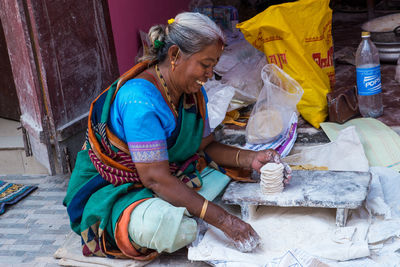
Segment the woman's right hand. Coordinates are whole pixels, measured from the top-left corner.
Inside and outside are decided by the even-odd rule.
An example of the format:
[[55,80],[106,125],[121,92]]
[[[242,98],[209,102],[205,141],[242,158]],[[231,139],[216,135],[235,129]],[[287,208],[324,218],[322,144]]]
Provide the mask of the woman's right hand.
[[239,251],[244,252],[249,252],[256,248],[260,243],[261,240],[259,236],[255,231],[250,224],[247,223],[235,216],[228,213],[227,214],[224,219],[223,225],[220,229],[224,232],[227,237],[233,240],[234,245]]

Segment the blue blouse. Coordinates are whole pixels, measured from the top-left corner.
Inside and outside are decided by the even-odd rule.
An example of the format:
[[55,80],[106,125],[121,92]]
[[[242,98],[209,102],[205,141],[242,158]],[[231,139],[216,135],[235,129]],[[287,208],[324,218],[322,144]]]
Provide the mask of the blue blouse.
[[[167,140],[173,133],[176,127],[176,120],[171,110],[158,89],[150,82],[144,79],[129,79],[119,90],[110,108],[110,119],[108,125],[110,129],[118,138],[127,143],[130,151],[133,162],[147,163],[168,160],[167,145]],[[207,116],[203,138],[211,134]],[[205,90],[202,88],[206,103],[208,102]]]

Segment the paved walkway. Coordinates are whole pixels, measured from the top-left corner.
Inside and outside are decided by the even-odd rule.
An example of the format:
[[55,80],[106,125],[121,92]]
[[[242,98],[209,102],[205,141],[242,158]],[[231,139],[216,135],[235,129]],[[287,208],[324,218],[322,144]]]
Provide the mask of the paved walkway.
[[0,176],[3,181],[16,183],[29,184],[35,184],[40,187],[19,202],[11,206],[6,206],[6,212],[0,216],[0,266],[58,266],[57,261],[52,256],[59,246],[63,244],[65,237],[70,231],[69,222],[65,207],[61,204],[65,194],[68,180],[66,176],[21,176],[7,175],[5,176]]
[[[66,208],[62,205],[62,201],[65,195],[68,182],[68,176],[64,175],[52,176],[32,176],[0,175],[0,179],[7,182],[27,184],[34,184],[40,187],[16,204],[6,207],[6,212],[0,216],[0,266],[11,266],[20,267],[29,266],[42,267],[59,266],[56,259],[52,258],[54,253],[63,243],[67,234],[71,232]],[[166,253],[146,266],[150,267],[159,266],[209,266],[201,262],[191,262],[187,260],[186,248],[169,255]]]

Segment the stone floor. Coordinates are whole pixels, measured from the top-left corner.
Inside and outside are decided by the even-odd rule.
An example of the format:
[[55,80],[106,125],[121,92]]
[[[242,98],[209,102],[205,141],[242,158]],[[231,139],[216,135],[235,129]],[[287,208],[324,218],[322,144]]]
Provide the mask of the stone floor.
[[70,232],[70,228],[66,208],[62,205],[62,201],[65,194],[68,180],[66,176],[36,176],[14,175],[1,175],[0,179],[7,182],[27,184],[34,184],[40,187],[22,200],[15,204],[10,206],[6,206],[6,212],[0,216],[0,266],[58,266],[57,261],[52,256],[58,247],[63,244],[66,235]]
[[[65,195],[68,182],[68,175],[47,176],[41,175],[0,175],[1,180],[8,182],[38,185],[39,188],[17,203],[10,206],[6,206],[6,212],[0,216],[0,267],[10,267],[28,266],[43,267],[58,266],[58,260],[53,258],[53,254],[63,243],[66,237],[71,232],[66,208],[62,205],[62,201]],[[146,266],[152,267],[159,266],[186,266],[195,266],[199,267],[208,265],[202,262],[191,262],[187,260],[187,249],[182,249],[174,253],[162,255]]]

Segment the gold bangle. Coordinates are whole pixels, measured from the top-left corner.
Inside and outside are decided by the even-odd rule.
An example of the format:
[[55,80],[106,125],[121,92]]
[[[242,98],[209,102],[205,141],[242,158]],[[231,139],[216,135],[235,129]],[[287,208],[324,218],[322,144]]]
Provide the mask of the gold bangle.
[[204,219],[205,214],[208,206],[208,201],[206,198],[203,204],[201,212],[199,217],[200,219]]
[[239,160],[239,155],[241,151],[239,148],[236,154],[236,157],[235,158],[237,167],[240,167]]

